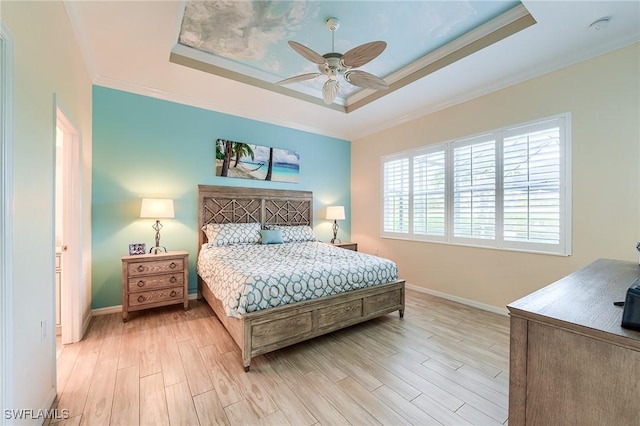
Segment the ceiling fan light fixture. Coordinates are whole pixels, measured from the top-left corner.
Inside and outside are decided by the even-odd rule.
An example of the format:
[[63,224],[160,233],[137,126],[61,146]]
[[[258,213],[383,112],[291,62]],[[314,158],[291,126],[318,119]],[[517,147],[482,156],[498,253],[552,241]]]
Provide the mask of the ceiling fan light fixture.
[[[319,74],[305,74],[288,78],[273,84],[280,85],[293,83],[308,80],[320,75],[325,75],[327,79],[323,86],[322,92],[325,103],[330,104],[336,99],[339,88],[338,76],[343,75],[346,81],[352,85],[375,90],[384,90],[388,88],[388,84],[382,79],[366,72],[352,69],[364,65],[379,56],[386,48],[387,44],[383,41],[376,41],[363,44],[348,51],[344,54],[332,52],[321,55],[309,48],[290,39],[289,44],[292,49],[309,61],[318,65]],[[327,19],[325,24],[332,34],[332,50],[335,50],[334,41],[334,33],[339,27],[339,20],[333,17]]]

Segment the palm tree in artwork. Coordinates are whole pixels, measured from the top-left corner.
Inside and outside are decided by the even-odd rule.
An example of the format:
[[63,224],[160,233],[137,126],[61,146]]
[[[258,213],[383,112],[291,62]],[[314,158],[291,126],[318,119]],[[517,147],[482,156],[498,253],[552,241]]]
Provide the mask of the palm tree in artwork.
[[224,155],[222,168],[221,172],[221,176],[228,176],[228,171],[232,155],[233,147],[233,142],[231,141],[225,140],[223,141],[224,145]]
[[239,142],[235,142],[233,148],[233,153],[235,157],[235,162],[233,166],[234,168],[237,167],[241,157],[247,156],[251,156],[252,162],[255,158],[255,155],[250,145],[243,143]]
[[270,147],[269,158],[268,169],[267,174],[265,178],[265,180],[270,181],[272,180],[273,160],[274,147]]

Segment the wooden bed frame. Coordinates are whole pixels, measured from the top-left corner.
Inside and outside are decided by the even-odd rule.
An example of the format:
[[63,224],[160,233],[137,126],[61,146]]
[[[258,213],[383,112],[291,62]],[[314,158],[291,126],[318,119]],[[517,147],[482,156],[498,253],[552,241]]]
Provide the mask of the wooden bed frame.
[[[405,280],[399,280],[376,286],[245,314],[240,318],[227,317],[222,305],[198,274],[198,299],[204,297],[241,350],[244,369],[249,372],[251,359],[255,356],[269,352],[368,320],[397,310],[402,319],[404,313],[405,295]],[[259,222],[263,224],[298,225],[312,225],[313,211],[313,193],[306,191],[278,190],[199,185],[198,210],[200,230],[207,223],[238,223]],[[198,251],[206,241],[204,232],[199,231]]]

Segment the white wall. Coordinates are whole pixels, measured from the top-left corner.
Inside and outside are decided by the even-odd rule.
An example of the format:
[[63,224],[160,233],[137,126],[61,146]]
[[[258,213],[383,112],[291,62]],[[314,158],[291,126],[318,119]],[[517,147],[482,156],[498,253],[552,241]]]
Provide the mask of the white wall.
[[[13,383],[12,404],[15,409],[48,409],[55,392],[54,246],[54,181],[55,115],[54,94],[73,118],[81,133],[84,155],[83,197],[84,219],[82,223],[85,247],[90,248],[91,126],[91,81],[77,45],[63,2],[37,2],[1,1],[1,17],[15,38],[14,103],[14,235],[13,270],[14,274],[13,301]],[[89,312],[89,258],[85,257],[85,273],[83,277],[83,310]],[[41,323],[47,321],[47,336],[41,341]]]
[[[352,237],[363,251],[379,254],[397,261],[401,278],[412,284],[458,297],[502,308],[507,304],[568,274],[598,258],[609,258],[638,261],[634,243],[640,239],[640,44],[636,44],[450,108],[352,142]],[[572,112],[573,176],[573,255],[569,257],[520,253],[439,244],[380,239],[380,209],[372,209],[372,200],[381,200],[380,159],[382,155],[471,135],[564,112]]]

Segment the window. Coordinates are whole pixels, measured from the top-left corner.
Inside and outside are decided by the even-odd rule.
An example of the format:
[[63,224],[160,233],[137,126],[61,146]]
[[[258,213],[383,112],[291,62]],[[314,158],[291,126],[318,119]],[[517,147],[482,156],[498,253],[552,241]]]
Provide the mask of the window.
[[534,122],[493,131],[487,134],[426,147],[382,158],[383,175],[383,237],[429,241],[566,255],[570,255],[571,218],[570,199],[570,114],[564,114]]

